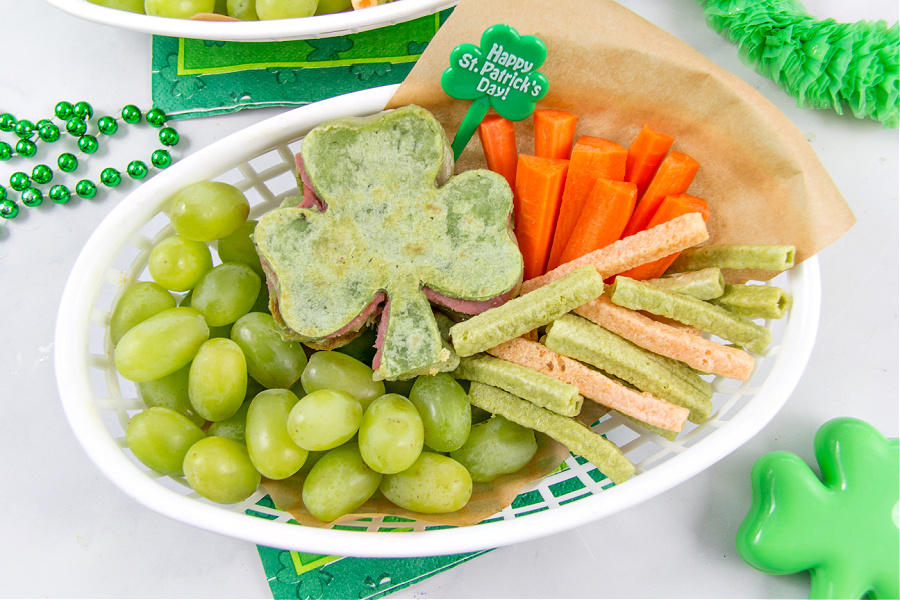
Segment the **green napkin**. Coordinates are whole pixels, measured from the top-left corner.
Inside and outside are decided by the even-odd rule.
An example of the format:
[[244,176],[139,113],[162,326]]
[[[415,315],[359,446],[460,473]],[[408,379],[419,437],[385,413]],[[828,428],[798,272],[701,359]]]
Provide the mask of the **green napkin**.
[[390,26],[337,37],[276,42],[229,42],[153,36],[151,85],[153,104],[172,118],[188,118],[234,112],[242,109],[277,106],[295,107],[355,91],[402,82],[439,28],[452,12],[452,8],[440,12]]

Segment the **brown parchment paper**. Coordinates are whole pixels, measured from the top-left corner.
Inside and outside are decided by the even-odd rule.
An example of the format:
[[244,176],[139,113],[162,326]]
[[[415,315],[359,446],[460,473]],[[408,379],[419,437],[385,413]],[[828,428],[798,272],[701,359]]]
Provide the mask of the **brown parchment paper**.
[[[440,75],[449,65],[450,50],[462,43],[480,44],[481,33],[492,24],[506,23],[523,35],[538,35],[548,45],[548,60],[538,70],[549,78],[549,92],[539,106],[569,110],[579,116],[576,135],[593,135],[615,141],[627,147],[645,124],[675,138],[673,148],[694,157],[702,166],[688,191],[707,200],[711,210],[709,243],[791,244],[797,247],[796,263],[806,260],[844,234],[856,222],[853,214],[801,132],[776,107],[742,80],[722,69],[684,43],[611,0],[461,0],[388,104],[388,109],[414,103],[431,110],[452,138],[471,103],[450,98],[440,87]],[[488,484],[475,484],[471,502],[459,512],[440,515],[423,515],[398,508],[378,494],[353,514],[342,517],[338,522],[388,514],[443,525],[471,525],[489,517],[506,507],[526,485],[553,472],[570,453],[560,444],[540,434],[539,452],[526,469]],[[281,481],[264,480],[263,485],[276,504],[306,526],[325,526],[302,507],[301,492],[304,474]],[[486,166],[477,134],[458,160],[456,172]],[[533,152],[531,118],[516,124],[520,153]],[[589,426],[608,410],[587,400],[578,420]]]
[[[699,171],[688,192],[705,199],[711,208],[709,244],[732,243],[757,244],[794,244],[797,263],[804,261],[843,235],[855,222],[855,217],[802,133],[775,106],[745,82],[715,64],[683,42],[611,0],[461,0],[388,104],[389,108],[415,103],[431,110],[453,137],[470,103],[449,98],[440,87],[440,75],[449,65],[449,54],[456,45],[467,42],[479,45],[482,31],[495,23],[506,23],[523,35],[536,35],[548,45],[547,61],[538,70],[548,77],[549,93],[538,106],[569,110],[579,116],[576,134],[607,138],[627,147],[645,124],[675,138],[673,148],[689,155],[701,163]],[[476,134],[458,162],[457,171],[484,167],[482,150]],[[520,153],[533,152],[531,118],[516,125]]]

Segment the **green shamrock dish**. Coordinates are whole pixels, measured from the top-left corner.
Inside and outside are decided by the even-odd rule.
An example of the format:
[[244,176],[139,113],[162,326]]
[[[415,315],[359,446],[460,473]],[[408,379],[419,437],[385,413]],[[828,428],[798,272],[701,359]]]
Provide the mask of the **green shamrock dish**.
[[861,598],[868,594],[875,598],[900,598],[900,530],[898,526],[898,503],[900,499],[900,444],[897,439],[887,439],[865,422],[849,418],[839,418],[822,425],[814,439],[815,454],[822,473],[822,482],[798,456],[785,452],[773,452],[758,459],[752,470],[752,506],[737,533],[737,547],[742,558],[757,569],[773,574],[788,574],[808,569],[811,574],[810,598]]
[[523,260],[509,226],[513,195],[503,176],[486,170],[472,170],[451,177],[453,161],[445,131],[429,112],[415,105],[366,117],[343,118],[320,125],[306,136],[299,154],[308,183],[325,208],[282,207],[263,215],[255,229],[255,244],[267,271],[278,315],[290,338],[313,343],[343,336],[382,313],[379,329],[380,349],[373,364],[378,379],[399,379],[456,368],[455,356],[441,336],[429,298],[456,299],[466,302],[488,303],[517,288],[523,271]]

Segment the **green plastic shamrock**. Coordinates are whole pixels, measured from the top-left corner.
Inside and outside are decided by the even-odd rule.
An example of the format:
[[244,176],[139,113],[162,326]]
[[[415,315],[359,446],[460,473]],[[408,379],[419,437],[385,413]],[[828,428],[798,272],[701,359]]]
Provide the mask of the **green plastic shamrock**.
[[886,439],[870,425],[857,419],[837,418],[824,424],[815,435],[814,449],[823,477],[822,482],[796,454],[775,452],[762,456],[752,468],[752,506],[737,533],[737,547],[742,558],[757,569],[774,574],[787,574],[807,570],[811,572],[811,598],[861,598],[867,593],[876,598],[897,598],[900,594],[900,531],[898,523],[898,502],[900,498],[900,446],[897,439]]
[[504,118],[515,121],[521,121],[532,114],[538,101],[546,95],[548,90],[547,78],[537,70],[544,62],[547,55],[547,48],[542,40],[534,36],[520,36],[518,32],[508,25],[496,24],[483,31],[480,47],[473,44],[462,44],[454,48],[450,55],[450,66],[442,73],[441,84],[447,94],[455,99],[473,101],[456,134],[452,146],[457,160],[491,106]]
[[509,228],[513,194],[503,177],[487,170],[471,170],[451,177],[453,163],[444,129],[428,111],[413,105],[368,117],[349,117],[325,123],[312,130],[303,141],[300,158],[311,188],[327,208],[284,207],[266,213],[255,226],[254,241],[269,275],[280,319],[302,341],[318,341],[353,330],[378,312],[380,301],[385,301],[378,336],[384,340],[373,364],[378,378],[395,379],[454,368],[450,351],[439,332],[429,299],[454,304],[448,299],[489,303],[518,286],[524,262]]

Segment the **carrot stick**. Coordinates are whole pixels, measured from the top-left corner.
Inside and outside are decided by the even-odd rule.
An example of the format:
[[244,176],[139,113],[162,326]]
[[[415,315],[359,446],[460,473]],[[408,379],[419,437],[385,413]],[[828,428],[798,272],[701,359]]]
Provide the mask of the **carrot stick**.
[[672,151],[663,161],[643,196],[639,200],[631,219],[623,232],[623,236],[628,236],[644,229],[661,202],[666,196],[686,192],[698,170],[699,163],[687,155],[677,151]]
[[634,139],[628,150],[624,180],[636,184],[639,198],[643,195],[673,143],[674,139],[645,125]]
[[600,138],[588,136],[581,136],[575,145],[572,152],[561,207],[548,262],[547,269],[551,270],[561,264],[560,260],[580,214],[586,198],[598,178],[622,181],[624,177],[627,150],[619,144]]
[[489,169],[504,176],[507,180],[511,188],[515,188],[515,177],[518,155],[514,124],[510,121],[497,114],[491,113],[484,117],[478,128],[478,133]]
[[524,278],[528,279],[544,274],[562,197],[564,183],[569,165],[569,160],[537,157],[523,154],[519,155],[516,173],[514,211],[515,224],[514,228],[517,240],[524,259]]
[[637,189],[634,183],[616,181],[600,178],[596,182],[586,200],[579,217],[560,259],[562,264],[610,244],[618,240],[634,209],[637,199]]
[[561,159],[569,159],[571,154],[577,118],[575,114],[563,110],[551,109],[536,109],[533,114],[534,146],[534,155],[538,157]]
[[[694,211],[700,213],[705,222],[709,219],[710,213],[709,207],[706,200],[685,193],[666,196],[662,201],[647,226],[648,229]],[[621,275],[640,280],[653,279],[661,276],[681,252],[676,252],[662,258],[625,271]]]

